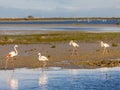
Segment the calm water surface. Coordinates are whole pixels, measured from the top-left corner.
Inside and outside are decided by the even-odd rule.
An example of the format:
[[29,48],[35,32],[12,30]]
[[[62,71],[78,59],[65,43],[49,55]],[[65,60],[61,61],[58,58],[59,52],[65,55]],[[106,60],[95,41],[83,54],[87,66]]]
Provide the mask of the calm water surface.
[[49,33],[46,31],[72,31],[70,30],[75,31],[80,31],[95,32],[97,33],[102,32],[120,32],[120,27],[84,27],[70,26],[34,26],[30,25],[32,26],[0,26],[0,35],[17,35],[26,34],[24,35],[29,34],[40,34]]
[[[116,25],[115,24],[120,22],[119,18],[118,20],[59,20],[55,21],[57,20],[53,21],[55,20],[49,21],[50,20],[46,21],[33,21],[35,22],[29,21],[11,21],[7,22],[3,21],[0,22],[0,30],[73,30],[88,31],[102,31],[107,32],[105,31],[110,32],[108,31],[112,32],[110,31],[115,32],[120,32],[120,28],[119,26],[117,27],[118,26],[114,27],[88,27],[72,26],[63,26],[66,25],[70,24],[73,25],[80,24],[84,24],[91,25],[89,24],[98,25],[96,24],[102,25],[100,24],[104,25],[108,24],[112,25]],[[49,26],[49,25],[53,25],[54,26]],[[57,23],[57,27],[56,25]]]
[[120,27],[85,27],[71,26],[34,26],[30,25],[32,26],[0,26],[0,30],[73,30],[86,31],[109,31],[116,32],[120,32]]
[[0,73],[0,90],[120,90],[120,67],[112,68],[91,69],[64,69],[52,67],[51,68],[47,68],[43,73],[41,70],[42,69],[24,69],[26,68],[21,69],[17,69],[13,72],[12,70],[6,70],[8,71],[1,70]]

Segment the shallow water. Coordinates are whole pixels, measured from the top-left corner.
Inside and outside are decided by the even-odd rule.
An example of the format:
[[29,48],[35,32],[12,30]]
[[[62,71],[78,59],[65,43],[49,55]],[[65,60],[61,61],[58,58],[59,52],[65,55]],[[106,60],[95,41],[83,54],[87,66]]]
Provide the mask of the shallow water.
[[48,68],[42,72],[41,69],[24,69],[26,68],[21,69],[17,69],[13,71],[14,70],[6,70],[8,71],[1,70],[0,73],[0,90],[120,90],[120,67],[110,68],[92,69],[64,69],[52,67],[50,68]]
[[93,32],[97,32],[95,33],[99,32],[97,33],[102,32],[120,32],[120,27],[84,27],[70,26],[49,26],[51,27],[47,26],[34,26],[30,25],[32,26],[0,26],[0,35],[17,35],[26,34],[24,35],[29,34],[44,34],[48,32],[46,31],[72,31],[70,30],[75,31],[82,31]]
[[63,24],[116,24],[120,22],[120,20],[119,19],[115,20],[117,19],[112,19],[110,20],[49,20],[45,21],[47,20],[43,21],[2,21],[1,20],[0,25],[5,24],[37,24],[42,25],[45,24],[43,25],[48,24],[60,24],[58,25]]
[[85,27],[71,26],[34,26],[30,25],[32,26],[0,26],[0,30],[74,30],[87,31],[120,31],[120,27]]

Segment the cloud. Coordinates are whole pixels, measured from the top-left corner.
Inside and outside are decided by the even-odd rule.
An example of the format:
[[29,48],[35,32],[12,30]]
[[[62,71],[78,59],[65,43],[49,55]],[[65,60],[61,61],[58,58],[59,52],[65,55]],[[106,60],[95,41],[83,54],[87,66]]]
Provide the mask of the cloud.
[[0,12],[1,12],[0,16],[19,16],[21,17],[29,15],[38,16],[52,17],[63,16],[70,16],[68,17],[81,16],[112,16],[113,14],[113,16],[117,15],[116,16],[120,15],[120,11],[119,13],[120,7],[120,0],[0,0]]
[[74,11],[76,8],[76,10],[81,8],[82,9],[87,9],[91,8],[90,9],[94,8],[98,8],[105,7],[103,8],[114,7],[112,8],[117,7],[119,7],[120,3],[120,0],[0,0],[0,6],[3,7],[13,8],[24,9],[35,9],[39,10],[37,9],[42,10],[52,10],[52,9],[54,10],[56,8],[64,8],[62,9],[66,8],[71,9],[73,9],[68,7],[73,7]]

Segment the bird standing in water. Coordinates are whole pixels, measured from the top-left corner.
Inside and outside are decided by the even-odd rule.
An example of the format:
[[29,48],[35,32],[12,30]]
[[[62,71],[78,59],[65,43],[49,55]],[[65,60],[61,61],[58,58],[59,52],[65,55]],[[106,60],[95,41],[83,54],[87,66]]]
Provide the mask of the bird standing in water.
[[16,48],[19,46],[17,45],[14,46],[14,51],[10,52],[7,54],[7,58],[5,64],[5,69],[7,69],[7,65],[10,58],[12,58],[11,61],[11,62],[13,66],[13,70],[14,68],[14,57],[18,55],[18,52]]
[[46,61],[48,61],[48,58],[45,56],[41,56],[41,53],[38,53],[39,57],[38,58],[39,61],[43,61],[43,68],[47,65]]
[[77,50],[79,46],[76,42],[75,43],[72,39],[69,43],[70,46],[73,46],[72,56],[74,53],[78,55],[78,54]]

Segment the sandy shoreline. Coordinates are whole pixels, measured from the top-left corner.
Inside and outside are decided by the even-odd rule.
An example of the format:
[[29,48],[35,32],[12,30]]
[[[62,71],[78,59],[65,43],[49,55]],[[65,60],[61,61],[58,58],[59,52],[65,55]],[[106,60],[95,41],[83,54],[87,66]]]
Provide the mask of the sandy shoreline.
[[[116,47],[111,47],[110,50],[109,54],[104,55],[102,54],[102,50],[99,43],[89,43],[79,42],[77,43],[81,46],[80,47],[78,50],[79,55],[77,57],[76,55],[72,56],[71,55],[72,49],[73,48],[68,45],[69,42],[57,42],[59,43],[52,42],[54,43],[46,44],[29,44],[27,45],[23,44],[19,45],[19,46],[18,50],[19,54],[16,58],[15,63],[15,67],[18,68],[22,68],[24,67],[29,68],[33,68],[42,67],[42,62],[40,62],[38,61],[38,57],[37,53],[40,52],[42,53],[40,54],[47,56],[49,59],[47,66],[48,67],[54,67],[71,68],[94,68],[105,67],[109,67],[120,66],[120,46]],[[13,44],[8,44],[10,45],[0,45],[1,52],[0,53],[0,69],[4,69],[5,63],[6,55],[9,51],[13,50]],[[9,69],[13,67],[9,61],[8,67]],[[54,46],[55,46],[55,48],[51,47]]]

